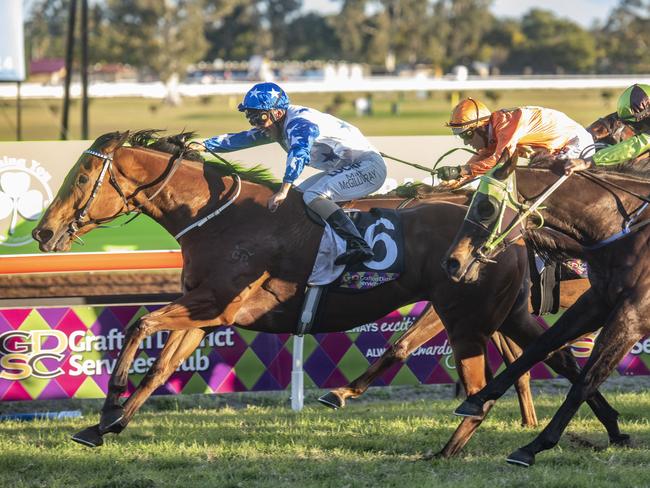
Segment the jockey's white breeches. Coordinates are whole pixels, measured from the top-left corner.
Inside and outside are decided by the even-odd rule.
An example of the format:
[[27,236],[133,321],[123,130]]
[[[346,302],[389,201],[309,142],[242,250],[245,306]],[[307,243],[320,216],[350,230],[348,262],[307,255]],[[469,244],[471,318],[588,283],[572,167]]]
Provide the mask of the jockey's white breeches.
[[316,198],[326,198],[332,201],[337,202],[352,200],[362,198],[376,191],[382,187],[387,175],[386,163],[378,152],[369,151],[363,153],[352,162],[330,171],[319,173],[308,178],[297,187],[304,192],[303,199],[308,206]]
[[592,135],[585,130],[581,130],[576,136],[569,140],[557,157],[563,159],[587,158],[593,155],[595,151],[594,141]]

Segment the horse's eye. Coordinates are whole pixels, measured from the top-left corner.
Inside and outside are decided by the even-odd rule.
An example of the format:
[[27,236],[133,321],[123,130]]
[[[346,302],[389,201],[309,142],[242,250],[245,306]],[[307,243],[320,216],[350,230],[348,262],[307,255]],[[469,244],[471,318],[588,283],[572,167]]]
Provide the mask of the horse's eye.
[[82,185],[88,182],[89,179],[87,175],[83,174],[81,174],[78,178],[78,183]]

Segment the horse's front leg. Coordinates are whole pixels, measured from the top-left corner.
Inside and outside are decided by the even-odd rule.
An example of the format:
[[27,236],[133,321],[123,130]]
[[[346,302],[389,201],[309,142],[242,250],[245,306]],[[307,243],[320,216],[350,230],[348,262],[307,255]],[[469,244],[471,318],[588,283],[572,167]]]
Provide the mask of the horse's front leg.
[[625,303],[615,311],[611,320],[606,324],[596,340],[594,348],[588,361],[578,379],[572,386],[567,397],[550,422],[538,436],[529,444],[513,452],[507,459],[509,463],[528,467],[534,463],[536,454],[544,450],[550,449],[556,445],[567,426],[583,402],[592,397],[602,383],[620,362],[624,356],[644,334],[643,324],[646,314],[638,313],[633,303]]
[[[487,363],[486,350],[486,340],[477,333],[474,337],[470,337],[460,332],[468,330],[467,328],[459,327],[451,332],[449,338],[453,349],[459,376],[467,394],[471,395],[477,392],[486,385],[492,374]],[[465,418],[457,428],[447,443],[437,456],[447,458],[454,456],[465,446],[481,423],[483,418]],[[485,416],[495,402],[489,402],[484,405],[484,414]],[[454,336],[453,332],[458,332],[458,336]]]
[[134,415],[154,391],[165,383],[169,378],[196,349],[207,333],[204,329],[199,328],[185,331],[172,331],[163,349],[158,357],[134,392],[129,397],[124,405],[124,415],[120,424],[123,428],[128,424]]
[[368,368],[364,373],[349,384],[331,391],[320,397],[319,402],[333,409],[343,408],[347,398],[356,398],[363,394],[373,382],[392,366],[407,359],[412,352],[442,331],[444,327],[430,303],[427,310],[396,343],[387,348],[383,355]]
[[545,360],[549,354],[581,336],[594,331],[601,325],[606,314],[602,303],[590,288],[572,307],[565,312],[555,325],[543,333],[536,341],[525,348],[523,355],[498,375],[484,388],[475,394],[468,397],[454,412],[457,415],[465,417],[484,418],[484,405],[489,402],[493,402],[502,396],[516,381],[521,375],[528,371],[537,363]]
[[[176,351],[180,349],[185,336],[184,331],[222,324],[225,319],[224,312],[217,307],[211,290],[199,288],[188,293],[177,300],[143,317],[131,327],[127,334],[127,340],[124,347],[120,353],[111,377],[107,397],[101,413],[100,423],[73,436],[73,440],[88,446],[97,446],[102,444],[102,436],[108,432],[119,433],[124,427],[124,408],[119,401],[120,395],[126,390],[129,370],[141,341],[148,336],[160,331],[172,331],[162,352],[163,360],[157,362],[160,375],[166,368],[160,368],[163,362],[168,363]],[[234,298],[240,307],[243,302],[241,295]]]

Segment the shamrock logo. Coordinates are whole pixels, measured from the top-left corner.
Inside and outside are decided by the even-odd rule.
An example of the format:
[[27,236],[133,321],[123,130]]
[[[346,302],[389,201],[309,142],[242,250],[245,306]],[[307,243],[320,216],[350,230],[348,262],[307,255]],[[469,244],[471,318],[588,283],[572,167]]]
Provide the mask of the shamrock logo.
[[8,231],[9,236],[12,236],[15,232],[19,214],[24,219],[30,221],[34,221],[38,219],[44,207],[44,200],[41,192],[34,189],[30,189],[31,183],[31,177],[27,172],[10,171],[0,174],[0,220],[5,219],[11,215],[11,220]]

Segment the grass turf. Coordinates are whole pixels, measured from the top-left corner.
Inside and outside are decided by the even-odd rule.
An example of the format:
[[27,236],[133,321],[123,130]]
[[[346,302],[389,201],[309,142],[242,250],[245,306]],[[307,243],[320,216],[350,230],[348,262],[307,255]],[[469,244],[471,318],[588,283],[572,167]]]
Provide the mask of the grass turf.
[[[197,131],[200,137],[208,137],[223,133],[248,129],[246,119],[235,109],[240,97],[230,96],[212,96],[199,98],[186,98],[183,104],[177,107],[166,106],[157,100],[120,98],[91,100],[89,110],[91,139],[104,133],[117,130],[149,128],[160,128],[175,132],[185,129]],[[346,93],[336,115],[356,125],[368,136],[403,135],[427,135],[450,134],[444,124],[448,119],[451,108],[450,94],[442,92],[408,93],[378,93],[373,96],[374,115],[364,117],[356,117],[353,107],[354,98],[364,94]],[[493,109],[526,105],[539,105],[563,111],[579,122],[586,125],[615,110],[617,92],[608,90],[523,90],[496,92],[497,99],[486,97],[485,92],[463,92],[460,96],[474,96],[483,100]],[[37,140],[58,139],[62,100],[25,99],[23,103],[23,140]],[[15,140],[15,100],[0,100],[0,140]],[[297,94],[291,97],[293,102],[323,110],[333,102],[335,94]],[[70,140],[79,138],[80,102],[74,99],[70,111]],[[393,113],[392,105],[399,102],[399,113]]]
[[[83,419],[22,423],[0,422],[0,486],[95,487],[169,487],[174,486],[213,487],[271,487],[314,486],[333,487],[488,486],[593,487],[617,485],[623,487],[650,486],[650,430],[644,414],[650,401],[649,393],[611,392],[607,396],[621,413],[622,429],[633,436],[633,448],[605,448],[607,439],[603,429],[586,408],[581,410],[556,448],[537,456],[537,464],[529,469],[506,465],[504,456],[530,441],[539,430],[520,427],[516,400],[511,396],[499,402],[460,457],[452,460],[421,461],[422,454],[441,449],[459,421],[449,414],[459,401],[448,399],[430,399],[420,393],[430,387],[416,387],[408,396],[416,400],[396,399],[383,390],[374,390],[374,400],[353,403],[336,413],[314,405],[316,392],[309,392],[308,407],[297,415],[286,406],[286,393],[246,406],[246,396],[233,396],[240,401],[234,406],[222,397],[201,397],[196,407],[185,409],[183,404],[192,405],[192,399],[166,399],[161,411],[146,410],[119,436],[105,436],[106,445],[93,451],[69,441],[69,435],[97,420],[94,412]],[[547,424],[563,397],[555,393],[535,396],[540,425]],[[582,447],[585,440],[604,449]]]

